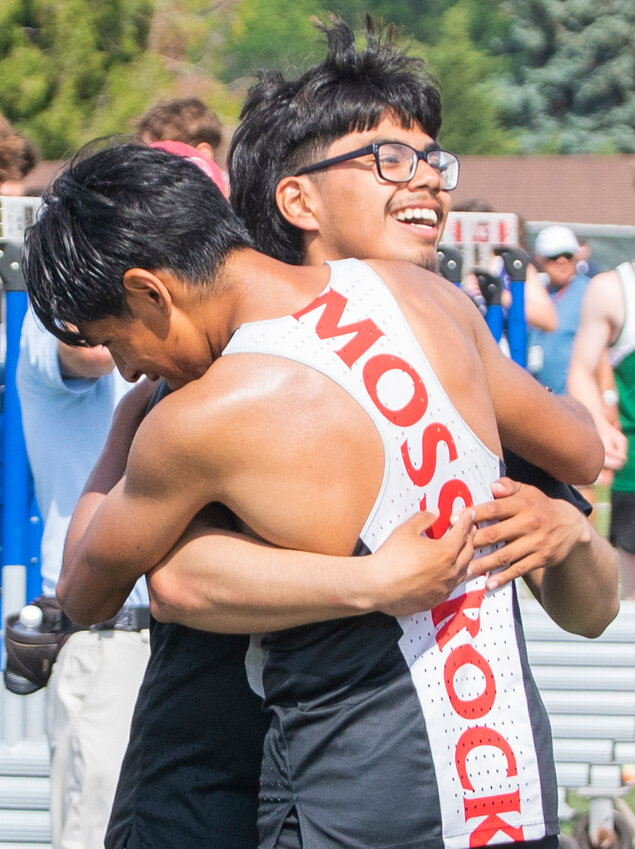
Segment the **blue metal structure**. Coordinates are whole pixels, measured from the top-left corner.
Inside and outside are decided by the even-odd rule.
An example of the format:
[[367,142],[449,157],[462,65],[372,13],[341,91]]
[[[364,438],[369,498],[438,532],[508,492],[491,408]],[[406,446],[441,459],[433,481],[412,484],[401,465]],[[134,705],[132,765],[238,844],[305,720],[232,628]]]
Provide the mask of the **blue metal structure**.
[[[1,533],[2,548],[1,561],[3,573],[2,621],[23,602],[39,594],[41,585],[39,565],[39,547],[41,535],[41,525],[34,500],[32,483],[25,446],[19,401],[15,380],[22,324],[28,305],[20,259],[21,246],[11,241],[0,240],[0,278],[4,289],[5,313],[6,353],[3,376],[1,444],[2,458],[2,510]],[[23,566],[24,572],[11,593],[5,583],[5,567],[10,567],[15,581],[15,570]]]
[[[526,364],[527,331],[525,318],[524,289],[527,266],[531,260],[528,254],[517,248],[500,247],[494,249],[494,253],[502,258],[504,266],[502,277],[497,277],[482,269],[473,269],[479,284],[482,299],[478,304],[493,335],[497,342],[501,340],[505,323],[505,316],[501,302],[501,296],[507,282],[513,299],[506,315],[507,333],[511,358],[524,368]],[[437,253],[441,275],[457,286],[461,286],[463,259],[460,249],[448,246],[441,246]]]

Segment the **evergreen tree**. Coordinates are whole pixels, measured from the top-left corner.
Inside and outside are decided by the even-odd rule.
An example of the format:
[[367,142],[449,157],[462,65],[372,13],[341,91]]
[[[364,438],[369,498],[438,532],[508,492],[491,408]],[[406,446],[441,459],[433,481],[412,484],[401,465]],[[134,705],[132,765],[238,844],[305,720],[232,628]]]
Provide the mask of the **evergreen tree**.
[[[156,56],[145,54],[154,4],[152,0],[103,0],[99,3],[81,0],[10,0],[0,10],[0,111],[22,132],[39,146],[45,159],[67,156],[96,134],[95,128],[104,133],[129,130],[127,118],[143,109],[158,87],[168,84],[169,78]],[[124,67],[126,71],[126,83],[120,83]]]
[[471,8],[470,0],[459,0],[443,16],[439,42],[435,47],[425,48],[424,53],[439,82],[442,100],[443,119],[440,139],[444,147],[458,154],[489,155],[502,155],[518,152],[519,148],[516,136],[503,127],[499,113],[499,100],[496,84],[500,63],[490,54],[478,49],[473,42],[470,33]]
[[632,0],[608,0],[601,4],[588,0],[509,0],[514,19],[512,37],[507,49],[515,63],[505,88],[504,115],[510,126],[519,127],[524,153],[602,153],[635,152],[635,52],[635,7]]
[[224,68],[221,72],[223,80],[228,81],[243,77],[253,77],[261,68],[276,69],[286,72],[290,70],[303,70],[323,56],[322,37],[310,20],[315,16],[325,20],[327,12],[318,0],[240,0],[231,19],[229,30],[223,51]]

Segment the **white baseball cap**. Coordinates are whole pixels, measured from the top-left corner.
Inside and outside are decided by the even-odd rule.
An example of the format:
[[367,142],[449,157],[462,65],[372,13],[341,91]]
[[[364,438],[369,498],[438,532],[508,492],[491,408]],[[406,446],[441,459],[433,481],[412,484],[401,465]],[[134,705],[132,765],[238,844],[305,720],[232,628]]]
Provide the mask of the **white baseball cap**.
[[536,253],[546,258],[556,257],[561,254],[566,253],[573,255],[579,250],[580,246],[575,235],[571,229],[565,226],[557,225],[553,225],[547,227],[540,231],[537,237],[535,245]]

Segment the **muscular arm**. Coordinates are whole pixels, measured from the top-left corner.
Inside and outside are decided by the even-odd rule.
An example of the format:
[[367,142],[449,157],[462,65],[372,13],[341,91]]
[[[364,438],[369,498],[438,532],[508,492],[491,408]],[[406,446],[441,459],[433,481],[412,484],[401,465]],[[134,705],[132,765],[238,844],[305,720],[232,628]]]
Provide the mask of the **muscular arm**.
[[[143,418],[155,387],[150,381],[143,381],[128,393],[121,401],[117,407],[105,446],[84,488],[71,519],[65,543],[65,556],[78,547],[82,537],[107,494],[123,478],[131,444],[137,429]],[[112,618],[121,607],[141,573],[122,571],[118,574],[109,569],[83,574],[67,562],[63,567],[57,587],[57,597],[71,618],[79,624],[90,624]]]
[[472,555],[473,511],[464,511],[449,532],[440,540],[427,539],[424,531],[434,523],[436,515],[428,512],[417,513],[394,531],[388,539],[374,554],[362,557],[340,557],[274,548],[263,543],[201,524],[191,526],[167,558],[148,575],[152,614],[160,621],[176,621],[197,629],[233,633],[248,633],[282,629],[313,622],[376,611],[397,615],[407,615],[432,607],[445,599],[466,577],[468,564]]
[[603,450],[591,417],[582,404],[567,397],[553,395],[547,391],[525,371],[503,355],[480,316],[470,305],[479,350],[486,372],[502,444],[517,454],[565,483],[579,484],[594,483],[602,466]]
[[[499,524],[482,528],[476,533],[475,546],[502,541],[508,544],[474,564],[475,574],[502,567],[506,570],[489,578],[491,588],[523,574],[528,584],[549,615],[563,628],[589,636],[598,635],[615,616],[618,606],[616,561],[611,547],[595,530],[579,510],[562,500],[548,498],[534,488],[507,481],[498,488],[498,500],[477,507],[477,521],[499,520]],[[516,391],[521,386],[520,382],[506,382],[504,378],[489,378],[503,443],[563,481],[567,478],[531,455],[535,448],[532,434],[523,433],[523,416],[528,417],[531,432],[549,434],[556,442],[544,446],[552,464],[557,464],[558,447],[567,445],[571,434],[567,427],[560,429],[565,419],[548,408],[554,400],[566,408],[567,399],[558,399],[538,387],[524,413]],[[584,440],[588,441],[594,460],[587,466],[585,482],[595,481],[602,459],[601,445],[592,427],[586,438],[584,432],[591,424],[588,416],[583,416],[582,441],[575,450],[583,450]],[[500,368],[496,361],[499,352],[492,350],[491,340],[484,339],[484,359],[487,368]],[[524,449],[524,442],[529,444],[529,452]]]
[[[475,547],[507,542],[505,546],[475,561],[471,566],[471,574],[491,573],[487,585],[491,590],[521,575],[549,615],[563,629],[589,637],[598,636],[614,618],[619,608],[617,563],[615,554],[609,543],[601,537],[578,508],[564,500],[549,498],[534,487],[503,478],[491,487],[496,500],[475,507],[477,521],[483,523],[474,536]],[[484,524],[494,521],[498,524]]]
[[[217,529],[203,536],[200,524],[193,524],[169,556],[170,567],[161,562],[150,575],[152,609],[157,618],[212,630],[238,633],[279,628],[374,610],[406,614],[438,603],[465,579],[467,566],[472,557],[472,512],[467,510],[443,540],[430,540],[422,533],[437,517],[421,512],[403,525],[375,555],[358,558],[320,555],[279,549]],[[119,609],[136,579],[157,563],[156,549],[146,542],[136,517],[131,528],[125,527],[126,511],[136,509],[134,494],[127,504],[122,476],[133,437],[146,408],[147,396],[140,387],[124,400],[117,411],[109,439],[75,512],[67,540],[63,577],[58,588],[59,599],[73,620],[82,624],[108,619]],[[157,527],[156,517],[146,519],[153,533]],[[132,544],[125,537],[131,532],[140,542]]]

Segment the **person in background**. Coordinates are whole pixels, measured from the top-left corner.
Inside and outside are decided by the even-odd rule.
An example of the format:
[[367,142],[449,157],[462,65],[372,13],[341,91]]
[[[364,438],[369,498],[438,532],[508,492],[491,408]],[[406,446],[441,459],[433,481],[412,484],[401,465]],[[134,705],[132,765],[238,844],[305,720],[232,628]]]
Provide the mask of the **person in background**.
[[136,127],[137,134],[144,143],[150,145],[159,142],[180,142],[195,148],[200,156],[208,163],[212,178],[227,198],[228,194],[226,177],[217,163],[217,151],[222,139],[222,129],[220,121],[216,113],[197,97],[187,96],[159,102],[150,108],[138,121]]
[[[568,389],[571,395],[584,403],[591,412],[605,447],[605,467],[612,471],[610,540],[618,550],[623,599],[635,599],[635,270],[632,262],[624,262],[611,271],[601,273],[592,278],[582,302],[580,321],[573,348],[569,370]],[[607,353],[613,370],[617,392],[619,422],[614,422],[612,397],[602,390],[599,374],[602,361]]]
[[[121,764],[128,738],[132,713],[149,654],[149,614],[146,581],[139,581],[114,620],[70,635],[58,655],[47,688],[46,726],[51,752],[50,814],[53,849],[101,849]],[[70,518],[90,472],[103,447],[117,403],[130,387],[116,370],[110,353],[105,347],[75,348],[65,345],[41,327],[29,310],[23,322],[16,378],[27,451],[43,526],[41,549],[42,594],[54,600],[61,567],[64,542]]]
[[39,153],[35,145],[16,131],[4,117],[0,114],[0,195],[20,196],[24,194],[23,180],[39,161]]
[[579,249],[575,256],[576,262],[576,267],[578,272],[584,274],[590,278],[600,273],[601,269],[592,258],[592,248],[587,240],[578,237]]
[[535,252],[544,273],[546,289],[556,310],[558,321],[557,329],[548,332],[532,328],[528,335],[528,368],[542,384],[557,394],[565,394],[570,357],[574,338],[578,327],[582,300],[590,279],[577,271],[575,257],[579,247],[576,236],[570,228],[560,225],[551,225],[540,231],[536,237]]

